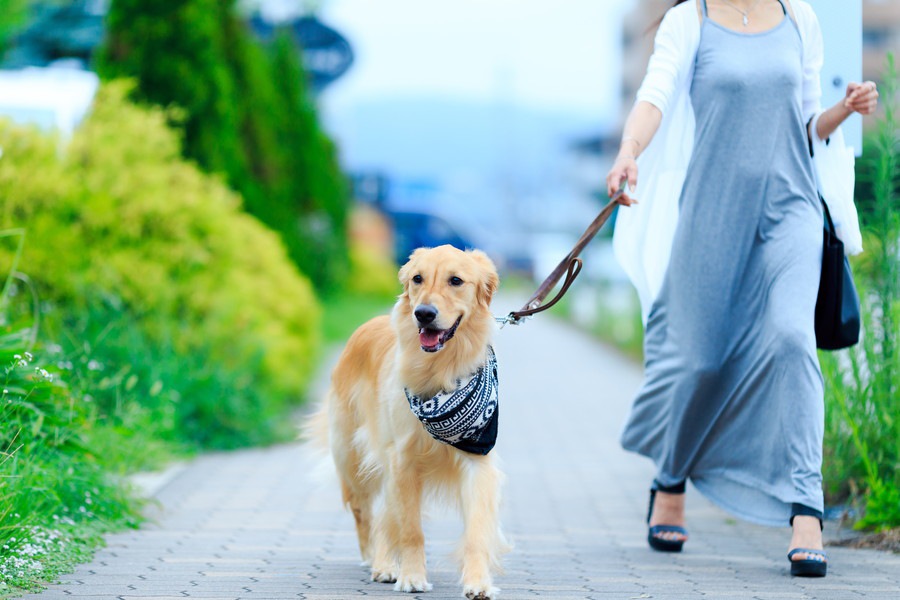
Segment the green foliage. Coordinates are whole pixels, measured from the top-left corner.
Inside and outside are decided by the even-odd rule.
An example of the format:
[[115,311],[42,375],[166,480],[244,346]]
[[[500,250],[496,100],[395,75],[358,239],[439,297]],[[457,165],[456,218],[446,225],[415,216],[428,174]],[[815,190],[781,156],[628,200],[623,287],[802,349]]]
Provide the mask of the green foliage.
[[[59,370],[48,363],[54,358],[65,365],[58,348],[36,350],[37,358],[30,353],[39,320],[37,302],[31,303],[31,294],[19,294],[22,285],[11,285],[17,262],[15,256],[10,263],[0,302],[0,468],[0,598],[20,590],[38,590],[40,582],[51,579],[77,562],[86,559],[99,542],[98,535],[110,530],[137,525],[139,504],[116,473],[129,467],[119,444],[112,446],[97,443],[99,439],[115,435],[115,430],[105,425],[96,408],[84,395],[61,379]],[[4,232],[4,241],[11,237],[21,245],[22,232]]]
[[277,237],[240,209],[239,198],[213,177],[205,175],[179,157],[179,138],[166,126],[167,115],[162,109],[136,107],[126,102],[127,86],[119,83],[102,86],[90,116],[62,153],[56,141],[6,123],[0,125],[0,226],[26,227],[29,233],[22,264],[33,277],[41,294],[54,307],[46,321],[64,349],[88,364],[102,364],[104,369],[82,369],[74,379],[93,393],[104,413],[120,421],[143,422],[162,436],[192,444],[223,447],[280,439],[287,435],[284,413],[301,399],[319,345],[319,308],[311,287],[288,260]]
[[847,352],[835,356],[823,354],[821,358],[826,382],[826,481],[831,481],[829,490],[835,498],[845,497],[859,490],[863,491],[865,511],[857,527],[880,529],[900,526],[900,351],[900,178],[900,130],[897,118],[897,92],[898,78],[893,59],[890,55],[881,93],[885,114],[867,141],[865,154],[859,169],[860,178],[872,195],[859,198],[863,222],[866,251],[854,265],[863,311],[864,325],[861,343]]
[[222,172],[230,186],[243,196],[246,210],[279,233],[291,259],[321,289],[331,289],[341,282],[347,270],[346,211],[349,197],[331,144],[318,125],[315,109],[307,97],[306,80],[298,57],[299,50],[288,35],[280,35],[270,49],[264,49],[251,36],[234,12],[234,0],[181,0],[163,3],[152,0],[113,0],[109,11],[107,43],[99,54],[98,70],[103,78],[133,77],[137,81],[136,98],[165,106],[175,105],[184,111],[185,154],[210,172]]
[[289,172],[303,175],[293,178],[291,194],[294,202],[299,201],[304,218],[298,222],[299,236],[306,242],[298,247],[293,255],[303,271],[324,289],[333,289],[337,283],[343,283],[349,267],[347,243],[345,233],[348,216],[350,192],[339,165],[335,146],[319,126],[316,110],[308,95],[306,87],[307,75],[303,69],[298,48],[287,31],[281,31],[269,49],[273,75],[276,81],[283,82],[276,87],[280,98],[278,118],[279,147],[286,150]]

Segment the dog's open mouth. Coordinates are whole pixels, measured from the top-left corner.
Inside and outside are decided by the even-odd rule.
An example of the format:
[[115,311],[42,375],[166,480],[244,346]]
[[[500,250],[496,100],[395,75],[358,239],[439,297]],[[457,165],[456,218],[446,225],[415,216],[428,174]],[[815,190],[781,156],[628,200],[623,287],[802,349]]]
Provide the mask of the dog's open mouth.
[[436,352],[442,349],[445,343],[453,337],[461,321],[462,317],[461,315],[449,329],[437,329],[430,326],[423,327],[419,331],[420,342],[422,350],[429,352]]

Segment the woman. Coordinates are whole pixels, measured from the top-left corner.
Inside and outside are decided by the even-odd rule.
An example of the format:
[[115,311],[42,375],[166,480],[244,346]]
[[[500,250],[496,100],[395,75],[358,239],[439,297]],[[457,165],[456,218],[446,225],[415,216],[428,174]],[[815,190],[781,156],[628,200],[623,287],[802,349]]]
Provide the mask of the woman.
[[[878,95],[873,82],[848,85],[844,101],[820,111],[821,32],[811,7],[801,0],[680,0],[667,13],[660,26],[646,76],[625,126],[619,154],[606,179],[610,196],[627,182],[633,193],[638,182],[637,158],[647,148],[644,203],[618,213],[616,251],[639,291],[646,322],[645,376],[621,440],[625,448],[653,458],[658,470],[651,492],[648,541],[656,550],[679,551],[686,540],[683,492],[687,478],[705,495],[734,514],[759,524],[792,524],[789,558],[793,575],[824,576],[828,567],[821,534],[823,503],[821,477],[823,422],[823,383],[815,348],[814,313],[821,263],[823,219],[810,156],[812,144],[827,139],[852,112],[873,113]],[[627,192],[619,202],[629,207],[637,201]],[[646,204],[658,203],[652,214]]]

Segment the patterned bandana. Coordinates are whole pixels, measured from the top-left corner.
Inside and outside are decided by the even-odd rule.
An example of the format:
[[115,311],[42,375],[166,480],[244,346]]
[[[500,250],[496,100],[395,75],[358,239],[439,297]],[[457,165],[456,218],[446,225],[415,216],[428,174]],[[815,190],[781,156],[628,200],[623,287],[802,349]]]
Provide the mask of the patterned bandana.
[[498,411],[499,407],[497,363],[493,349],[489,346],[487,362],[467,380],[458,379],[456,388],[448,392],[441,392],[429,399],[423,399],[405,390],[411,410],[432,437],[441,442],[446,443],[466,452],[482,455],[488,454],[495,444],[498,430]]

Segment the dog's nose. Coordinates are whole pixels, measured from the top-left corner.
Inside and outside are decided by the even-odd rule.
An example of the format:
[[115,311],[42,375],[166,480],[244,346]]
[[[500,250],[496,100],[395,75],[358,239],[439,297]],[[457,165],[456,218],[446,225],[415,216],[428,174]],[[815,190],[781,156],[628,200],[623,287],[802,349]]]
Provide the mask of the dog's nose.
[[414,314],[418,323],[424,326],[433,322],[437,316],[438,311],[433,305],[420,305],[415,309]]

